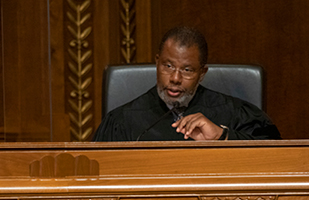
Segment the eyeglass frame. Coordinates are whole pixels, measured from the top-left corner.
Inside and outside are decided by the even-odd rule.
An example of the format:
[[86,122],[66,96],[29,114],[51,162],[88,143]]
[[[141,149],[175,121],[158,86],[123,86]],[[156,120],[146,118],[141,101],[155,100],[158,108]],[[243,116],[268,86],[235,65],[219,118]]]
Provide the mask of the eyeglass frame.
[[[168,75],[170,75],[177,71],[179,71],[179,72],[183,78],[188,79],[194,79],[194,77],[197,73],[200,70],[204,68],[202,67],[201,67],[197,70],[193,69],[192,73],[193,74],[189,76],[185,75],[184,74],[185,70],[190,67],[186,67],[181,69],[182,68],[177,68],[174,66],[170,64],[161,64],[159,65],[160,71],[158,72]],[[170,68],[167,67],[170,66]]]

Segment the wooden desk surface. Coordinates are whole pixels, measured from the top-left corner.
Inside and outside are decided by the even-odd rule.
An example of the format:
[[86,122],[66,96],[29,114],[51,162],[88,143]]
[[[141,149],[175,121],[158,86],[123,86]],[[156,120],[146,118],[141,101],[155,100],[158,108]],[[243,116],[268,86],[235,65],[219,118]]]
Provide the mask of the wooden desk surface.
[[171,142],[108,142],[66,143],[0,143],[0,198],[62,198],[66,199],[69,197],[87,199],[93,198],[116,199],[201,199],[279,199],[309,199],[309,140],[281,140],[279,141],[217,141],[197,142],[193,141]]

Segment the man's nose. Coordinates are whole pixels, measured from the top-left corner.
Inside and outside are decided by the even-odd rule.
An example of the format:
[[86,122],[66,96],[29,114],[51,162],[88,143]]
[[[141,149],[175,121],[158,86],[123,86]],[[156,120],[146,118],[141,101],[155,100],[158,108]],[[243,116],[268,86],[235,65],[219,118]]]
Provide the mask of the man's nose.
[[182,80],[182,76],[181,72],[177,69],[176,69],[171,73],[170,78],[170,82],[173,82],[175,84],[180,84]]

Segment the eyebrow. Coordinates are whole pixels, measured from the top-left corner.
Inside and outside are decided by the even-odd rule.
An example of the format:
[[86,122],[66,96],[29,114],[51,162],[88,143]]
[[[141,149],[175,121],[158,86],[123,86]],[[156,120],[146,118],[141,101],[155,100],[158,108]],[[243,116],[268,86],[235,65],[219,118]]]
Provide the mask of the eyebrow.
[[[166,63],[167,62],[172,64],[173,66],[174,64],[174,62],[167,58],[163,60],[162,58],[162,63]],[[191,64],[186,64],[180,68],[183,68],[181,69],[189,67],[195,69]]]
[[170,63],[173,65],[174,65],[173,61],[172,61],[168,59],[162,59],[162,62],[163,64]]
[[193,68],[192,65],[189,64],[184,66],[186,69],[186,67],[190,67]]

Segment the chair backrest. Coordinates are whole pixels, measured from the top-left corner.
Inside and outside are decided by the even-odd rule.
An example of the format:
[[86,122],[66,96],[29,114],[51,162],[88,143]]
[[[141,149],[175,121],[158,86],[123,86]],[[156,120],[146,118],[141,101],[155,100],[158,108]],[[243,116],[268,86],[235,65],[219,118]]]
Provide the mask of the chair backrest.
[[[105,68],[102,89],[102,117],[104,117],[107,113],[115,108],[124,104],[134,99],[147,91],[156,84],[156,64],[132,64],[130,65],[111,65]],[[253,104],[262,109],[263,91],[263,71],[260,66],[246,65],[216,64],[208,64],[209,69],[204,78],[201,84],[205,87],[228,95],[240,98]]]

